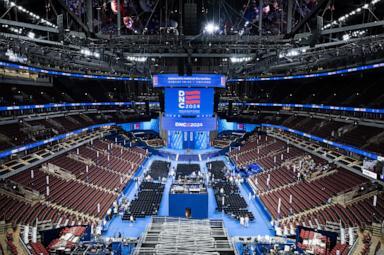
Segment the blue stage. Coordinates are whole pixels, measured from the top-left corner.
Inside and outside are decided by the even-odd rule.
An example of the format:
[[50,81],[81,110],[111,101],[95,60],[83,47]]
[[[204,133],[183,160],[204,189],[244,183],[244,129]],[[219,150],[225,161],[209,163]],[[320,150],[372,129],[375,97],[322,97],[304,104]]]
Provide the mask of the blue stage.
[[186,211],[189,210],[191,214],[190,218],[195,219],[208,219],[208,194],[206,193],[204,194],[170,194],[169,199],[169,216],[174,217],[186,217]]

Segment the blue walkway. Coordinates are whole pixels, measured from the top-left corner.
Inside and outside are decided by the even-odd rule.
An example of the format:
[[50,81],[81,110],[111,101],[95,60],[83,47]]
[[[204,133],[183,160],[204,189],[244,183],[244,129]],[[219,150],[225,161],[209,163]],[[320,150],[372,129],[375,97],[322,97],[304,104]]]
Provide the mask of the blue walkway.
[[[162,200],[160,206],[158,214],[160,216],[168,216],[169,214],[169,198],[170,188],[173,182],[173,177],[168,177],[167,181],[165,185],[164,191],[162,196]],[[176,169],[176,162],[172,161],[170,167]]]
[[[239,185],[239,189],[242,195],[246,201],[248,205],[248,209],[254,214],[255,218],[254,222],[250,222],[248,227],[241,226],[239,222],[231,217],[222,212],[215,211],[217,204],[214,196],[214,192],[212,188],[208,188],[209,200],[209,219],[222,219],[229,235],[231,236],[246,236],[269,235],[273,235],[273,229],[267,217],[262,210],[257,202],[253,199],[249,200],[247,188],[245,184]],[[229,169],[233,169],[233,168],[225,157],[218,157],[211,160],[224,160],[226,164]],[[205,162],[200,165],[206,172]]]

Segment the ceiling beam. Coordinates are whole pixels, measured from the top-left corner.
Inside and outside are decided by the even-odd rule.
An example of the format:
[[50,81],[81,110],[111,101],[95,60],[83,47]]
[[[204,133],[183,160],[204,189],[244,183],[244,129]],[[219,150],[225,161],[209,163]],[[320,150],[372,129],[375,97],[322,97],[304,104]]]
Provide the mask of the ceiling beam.
[[70,16],[84,31],[87,35],[87,36],[91,36],[91,33],[87,26],[83,23],[79,17],[71,11],[63,0],[55,0]]
[[310,13],[306,16],[304,18],[300,23],[293,28],[291,32],[285,35],[285,38],[288,39],[293,37],[305,26],[307,22],[317,14],[322,8],[328,4],[329,0],[321,0]]
[[19,27],[27,28],[35,30],[43,31],[53,33],[58,33],[58,29],[51,27],[44,26],[27,23],[16,21],[5,19],[1,19],[0,17],[0,24],[2,24]]
[[[382,26],[384,27],[384,20],[379,20],[381,21],[377,21],[366,23],[354,25],[341,27],[323,30],[319,33],[322,35],[327,35],[332,34],[345,32],[363,29],[367,29],[375,27]],[[313,34],[311,33],[301,33],[295,35],[295,39],[307,38],[311,36]]]

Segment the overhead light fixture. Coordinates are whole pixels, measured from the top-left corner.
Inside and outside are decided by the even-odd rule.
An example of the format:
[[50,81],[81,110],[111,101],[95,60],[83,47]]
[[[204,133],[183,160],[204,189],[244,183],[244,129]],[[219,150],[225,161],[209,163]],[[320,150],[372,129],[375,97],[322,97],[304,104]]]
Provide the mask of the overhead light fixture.
[[372,0],[369,4],[367,3],[344,15],[340,17],[336,20],[322,27],[322,30],[328,29],[347,21],[350,18],[360,13],[364,9],[369,9],[370,6],[373,6],[378,3],[384,0]]
[[147,57],[142,57],[128,56],[127,59],[128,60],[132,62],[145,62],[147,61]]
[[31,32],[30,31],[27,35],[29,38],[34,39],[35,37],[35,33]]
[[23,30],[24,29],[20,28],[9,27],[9,30],[14,33],[17,34],[21,35],[23,31]]
[[92,51],[87,48],[83,48],[85,49],[81,49],[80,53],[87,57],[91,57],[100,58],[101,54],[100,53],[96,51]]
[[279,53],[279,58],[290,57],[295,57],[307,52],[307,49],[305,48],[297,48],[295,49],[291,49],[286,52],[283,52]]
[[9,49],[8,49],[5,54],[5,56],[7,56],[9,61],[16,62],[25,63],[27,62],[27,58],[16,53],[13,50]]
[[218,30],[219,32],[219,26],[212,22],[210,22],[206,24],[204,28],[204,32],[208,34],[213,34],[217,32]]
[[352,38],[357,38],[362,36],[366,34],[367,32],[367,30],[357,30],[355,31],[354,31],[350,33],[345,34],[342,36],[342,40],[345,41],[347,41],[351,39]]
[[11,6],[9,7],[14,7],[19,11],[26,14],[42,23],[46,25],[57,29],[59,27],[54,24],[40,17],[39,15],[35,14],[32,12],[19,5],[18,6],[15,2],[8,0],[3,0],[5,4]]
[[230,59],[231,63],[242,63],[251,61],[253,59],[250,57],[231,57]]

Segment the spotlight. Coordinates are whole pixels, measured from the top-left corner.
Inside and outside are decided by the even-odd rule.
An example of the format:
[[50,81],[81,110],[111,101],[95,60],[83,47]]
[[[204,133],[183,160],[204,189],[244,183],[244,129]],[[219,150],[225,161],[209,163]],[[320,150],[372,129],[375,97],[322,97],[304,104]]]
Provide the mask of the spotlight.
[[34,39],[35,37],[35,33],[31,32],[30,31],[27,35],[29,38]]
[[15,2],[7,0],[4,0],[5,3],[11,7],[14,7],[19,11],[26,14],[42,23],[47,25],[49,26],[57,29],[58,27],[59,26],[55,25],[47,20],[44,19],[38,15],[37,15],[21,6],[16,4]]
[[147,57],[139,57],[129,56],[128,55],[127,60],[134,62],[145,62],[147,61]]
[[230,60],[232,63],[240,63],[247,62],[253,59],[250,57],[231,57]]
[[338,23],[346,22],[349,18],[358,14],[364,9],[369,9],[371,5],[372,7],[383,0],[373,0],[369,3],[366,3],[362,6],[340,17],[336,20],[322,27],[322,30],[331,28],[331,27],[340,24]]
[[204,32],[208,34],[213,34],[219,30],[219,26],[212,22],[210,22],[206,24],[204,28]]

